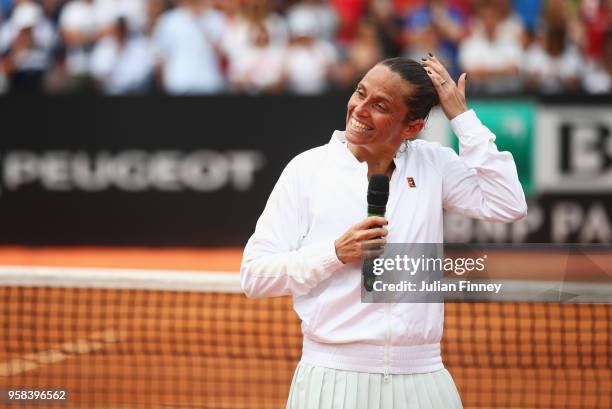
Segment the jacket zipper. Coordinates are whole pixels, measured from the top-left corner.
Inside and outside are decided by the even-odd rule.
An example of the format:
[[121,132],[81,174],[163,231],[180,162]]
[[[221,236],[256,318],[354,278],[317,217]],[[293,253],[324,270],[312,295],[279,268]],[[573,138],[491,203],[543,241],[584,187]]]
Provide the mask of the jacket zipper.
[[[392,326],[391,313],[391,304],[385,302],[385,315],[387,327],[386,335],[385,348],[385,367],[383,377],[384,382],[390,382],[391,351]],[[390,180],[390,185],[394,187],[394,183],[397,178],[398,171],[395,169],[392,174]],[[390,212],[386,212],[387,218]],[[391,203],[395,202],[390,201]]]
[[390,370],[391,360],[391,335],[390,304],[386,303],[385,306],[385,315],[387,327],[386,339],[385,344],[385,365],[384,374],[383,378],[384,382],[389,382],[390,378],[390,373],[389,375]]

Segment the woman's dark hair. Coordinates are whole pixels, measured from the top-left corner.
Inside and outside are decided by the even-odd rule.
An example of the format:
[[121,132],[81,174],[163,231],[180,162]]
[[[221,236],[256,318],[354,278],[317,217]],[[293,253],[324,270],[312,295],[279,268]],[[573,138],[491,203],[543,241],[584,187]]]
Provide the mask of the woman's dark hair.
[[403,57],[396,57],[384,60],[379,63],[387,67],[392,71],[400,75],[412,88],[412,92],[405,96],[405,103],[408,109],[405,121],[409,121],[417,119],[426,119],[431,109],[435,106],[439,104],[439,98],[437,93],[431,80],[427,74],[424,67],[419,63],[411,59]]

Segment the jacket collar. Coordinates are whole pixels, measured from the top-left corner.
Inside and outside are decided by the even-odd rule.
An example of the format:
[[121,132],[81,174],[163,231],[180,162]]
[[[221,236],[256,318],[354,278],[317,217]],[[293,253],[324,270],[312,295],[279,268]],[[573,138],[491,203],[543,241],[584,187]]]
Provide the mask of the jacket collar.
[[[367,162],[359,162],[354,155],[348,148],[345,135],[345,131],[335,130],[333,133],[329,143],[330,148],[331,148],[335,158],[344,165],[356,168],[365,168],[367,172]],[[398,151],[393,159],[396,169],[401,169],[403,166],[411,147],[409,142],[408,147],[405,151]]]

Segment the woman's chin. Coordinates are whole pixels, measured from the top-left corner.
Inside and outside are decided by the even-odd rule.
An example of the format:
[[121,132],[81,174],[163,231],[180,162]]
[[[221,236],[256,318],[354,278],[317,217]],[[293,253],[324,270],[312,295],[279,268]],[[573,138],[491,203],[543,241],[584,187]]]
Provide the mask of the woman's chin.
[[347,130],[345,133],[345,139],[350,143],[354,145],[359,145],[363,144],[367,142],[367,138],[365,136],[351,130]]

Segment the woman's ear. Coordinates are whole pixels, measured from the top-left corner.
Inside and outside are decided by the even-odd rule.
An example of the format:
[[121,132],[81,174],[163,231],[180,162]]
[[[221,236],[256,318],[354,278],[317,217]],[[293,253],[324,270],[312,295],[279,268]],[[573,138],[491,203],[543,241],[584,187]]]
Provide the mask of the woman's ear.
[[408,122],[405,124],[403,129],[402,134],[404,140],[412,140],[416,138],[418,134],[424,127],[425,123],[424,119],[417,119]]

